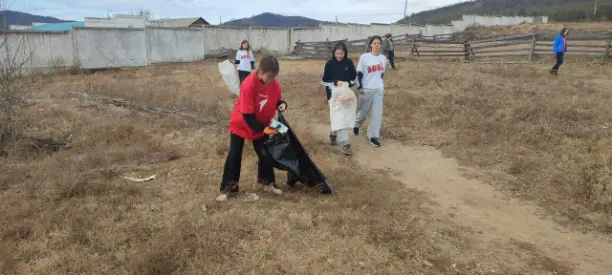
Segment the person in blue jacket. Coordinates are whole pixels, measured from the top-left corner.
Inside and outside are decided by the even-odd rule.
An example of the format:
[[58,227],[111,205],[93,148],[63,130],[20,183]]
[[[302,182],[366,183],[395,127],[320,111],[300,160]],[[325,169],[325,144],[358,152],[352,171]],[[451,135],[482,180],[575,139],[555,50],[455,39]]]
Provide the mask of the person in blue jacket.
[[562,28],[560,33],[556,36],[553,46],[553,53],[555,54],[556,58],[556,64],[554,65],[550,71],[551,74],[556,75],[558,74],[558,70],[561,65],[563,64],[564,60],[564,55],[567,50],[567,47],[566,38],[569,32],[569,31],[566,27]]

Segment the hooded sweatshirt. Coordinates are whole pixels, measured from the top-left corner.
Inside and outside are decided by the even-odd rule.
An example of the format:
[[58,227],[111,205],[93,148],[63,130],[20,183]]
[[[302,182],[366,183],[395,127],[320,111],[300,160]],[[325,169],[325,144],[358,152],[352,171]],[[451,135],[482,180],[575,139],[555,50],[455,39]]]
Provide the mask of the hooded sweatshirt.
[[559,53],[563,53],[567,51],[567,46],[565,34],[566,29],[564,28],[563,28],[560,34],[557,35],[553,44],[553,53],[555,54]]
[[[322,78],[321,84],[325,86],[329,94],[330,92],[329,88],[337,85],[338,81],[348,82],[350,88],[352,87],[357,74],[356,69],[354,63],[348,56],[348,51],[346,46],[343,42],[339,42],[334,48],[332,52],[332,56],[325,65],[323,73]],[[335,52],[338,48],[342,48],[345,53],[344,58],[339,62],[335,57]]]

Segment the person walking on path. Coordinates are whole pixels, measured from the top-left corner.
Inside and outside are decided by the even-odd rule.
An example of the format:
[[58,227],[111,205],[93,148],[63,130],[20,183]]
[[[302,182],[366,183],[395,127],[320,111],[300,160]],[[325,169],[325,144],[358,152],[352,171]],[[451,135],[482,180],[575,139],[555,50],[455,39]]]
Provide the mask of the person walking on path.
[[249,43],[247,40],[243,40],[239,49],[236,53],[236,57],[234,62],[237,66],[240,83],[241,85],[245,79],[255,68],[254,63],[255,59]]
[[381,48],[382,40],[380,36],[375,35],[370,39],[369,44],[372,52],[361,55],[357,68],[357,82],[360,92],[359,106],[355,126],[353,130],[355,135],[359,135],[359,131],[369,112],[370,106],[372,109],[371,118],[367,133],[370,143],[376,147],[381,146],[380,140],[380,130],[382,122],[384,89],[383,77],[386,70],[386,60],[385,56],[381,54]]
[[389,62],[393,70],[397,69],[396,68],[394,62],[395,55],[394,54],[394,44],[391,33],[387,33],[385,36],[386,39],[383,41],[382,45],[383,53],[389,60]]
[[556,37],[553,46],[553,53],[555,54],[556,58],[556,63],[549,72],[554,75],[558,75],[558,71],[560,66],[563,65],[565,52],[567,52],[567,44],[566,39],[569,32],[569,31],[566,27],[562,27],[561,31]]
[[[325,86],[326,94],[328,102],[331,99],[332,87],[340,87],[347,85],[352,88],[357,74],[355,66],[352,60],[348,56],[348,50],[346,46],[343,42],[339,42],[334,46],[332,53],[332,57],[326,62],[322,76],[321,84]],[[332,131],[329,137],[332,145],[335,145],[339,142],[342,147],[342,152],[347,155],[351,155],[352,153],[349,137],[347,129],[341,129],[343,130]]]
[[260,60],[258,69],[254,73],[247,76],[240,88],[240,92],[231,115],[229,122],[230,141],[229,150],[225,164],[220,189],[221,194],[217,197],[217,201],[226,201],[230,194],[239,192],[239,183],[243,148],[245,139],[252,141],[254,149],[259,159],[257,176],[258,182],[263,185],[264,191],[269,191],[279,195],[283,193],[275,183],[275,176],[272,164],[267,161],[262,154],[263,144],[272,135],[278,134],[278,131],[268,127],[277,110],[281,112],[286,110],[287,104],[282,98],[280,83],[275,79],[279,72],[279,64],[276,58],[272,56],[265,56]]

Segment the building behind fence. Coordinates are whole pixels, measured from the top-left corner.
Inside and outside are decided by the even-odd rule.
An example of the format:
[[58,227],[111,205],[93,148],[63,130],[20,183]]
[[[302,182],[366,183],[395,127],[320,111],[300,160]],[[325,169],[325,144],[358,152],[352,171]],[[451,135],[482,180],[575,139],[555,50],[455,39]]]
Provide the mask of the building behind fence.
[[171,28],[157,27],[135,28],[101,28],[75,27],[71,31],[59,32],[13,32],[0,39],[3,47],[0,51],[11,51],[8,55],[3,52],[1,58],[22,59],[24,71],[50,71],[73,68],[86,69],[149,66],[155,63],[178,62],[188,62],[201,60],[209,56],[226,56],[237,49],[241,41],[245,39],[249,40],[255,51],[263,51],[281,55],[287,55],[293,53],[297,44],[306,41],[315,42],[319,41],[348,39],[352,40],[363,39],[374,34],[381,35],[390,32],[396,34],[426,36],[449,35],[473,25],[489,26],[539,22],[544,23],[548,22],[548,17],[500,17],[464,15],[463,20],[453,21],[453,25],[422,25],[378,24],[365,25],[353,24],[323,24],[316,28],[265,28],[261,27],[239,28],[208,26],[201,28]]

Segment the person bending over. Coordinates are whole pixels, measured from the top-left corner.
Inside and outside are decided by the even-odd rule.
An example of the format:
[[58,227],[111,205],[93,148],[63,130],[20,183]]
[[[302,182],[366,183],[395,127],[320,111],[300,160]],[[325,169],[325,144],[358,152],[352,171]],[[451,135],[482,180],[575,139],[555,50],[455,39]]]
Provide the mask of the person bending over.
[[278,134],[279,132],[268,127],[277,110],[281,112],[286,110],[287,104],[282,98],[280,83],[276,78],[279,72],[279,64],[276,58],[272,56],[265,56],[260,60],[258,69],[246,77],[240,88],[240,93],[236,101],[229,123],[230,140],[229,151],[225,163],[220,189],[221,194],[217,198],[218,202],[227,200],[229,195],[239,192],[239,183],[243,148],[245,139],[252,141],[253,147],[258,157],[258,170],[257,175],[258,183],[263,185],[264,190],[272,192],[279,195],[283,193],[275,183],[273,165],[267,161],[262,154],[263,144],[272,135]]

